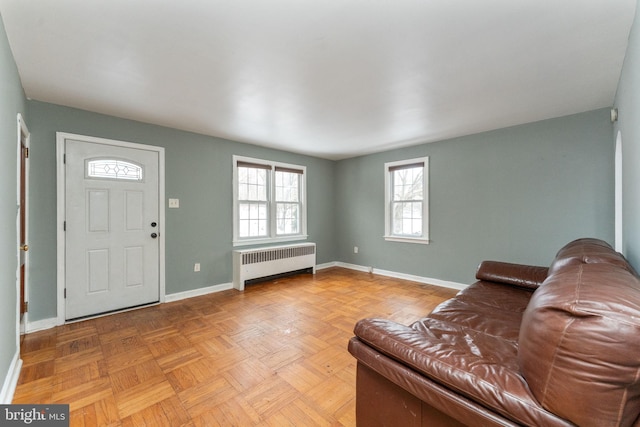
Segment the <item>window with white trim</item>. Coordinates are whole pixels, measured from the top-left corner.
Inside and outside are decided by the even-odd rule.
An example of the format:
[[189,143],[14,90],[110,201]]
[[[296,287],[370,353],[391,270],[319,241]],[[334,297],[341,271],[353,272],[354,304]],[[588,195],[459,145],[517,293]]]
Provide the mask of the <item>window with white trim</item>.
[[429,214],[428,191],[428,177],[429,157],[422,157],[408,160],[385,163],[385,239],[391,241],[411,242],[425,244],[429,243]]
[[237,156],[233,156],[233,186],[234,208],[233,241],[234,245],[252,244],[306,239],[306,205],[305,201],[306,185],[306,167]]

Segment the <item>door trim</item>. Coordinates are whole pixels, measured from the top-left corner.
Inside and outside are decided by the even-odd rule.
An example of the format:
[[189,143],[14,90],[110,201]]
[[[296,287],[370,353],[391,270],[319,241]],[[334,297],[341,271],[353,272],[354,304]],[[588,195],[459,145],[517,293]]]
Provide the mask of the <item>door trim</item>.
[[66,243],[64,225],[66,215],[65,210],[66,193],[64,160],[65,148],[65,140],[70,139],[91,143],[158,152],[159,161],[158,176],[159,192],[158,196],[159,218],[159,303],[165,302],[165,198],[165,163],[164,148],[156,146],[68,133],[62,132],[56,132],[57,202],[57,220],[56,224],[57,234],[57,325],[65,324],[65,303],[64,292],[66,284],[65,263]]
[[[22,114],[17,113],[17,204],[19,208],[17,212],[16,224],[17,236],[16,245],[17,267],[16,276],[17,280],[16,285],[17,294],[16,298],[17,318],[16,322],[17,334],[17,348],[20,349],[20,334],[25,331],[29,313],[25,313],[21,320],[20,317],[20,263],[21,251],[20,247],[21,231],[21,227],[20,210],[22,209],[21,202],[21,166],[22,136],[25,135],[24,144],[26,148],[30,148],[30,134]],[[29,205],[28,201],[29,189],[29,160],[25,161],[25,199],[27,200],[25,210],[25,220],[27,224],[25,231],[25,241],[29,241],[28,223],[29,215]],[[28,268],[25,268],[24,277],[24,294],[25,302],[28,302]],[[25,261],[25,265],[28,265],[29,252],[24,252]]]
[[623,222],[623,170],[622,135],[620,130],[619,130],[616,137],[614,159],[615,157],[615,166],[614,170],[615,176],[615,250],[624,254],[625,250],[624,245]]

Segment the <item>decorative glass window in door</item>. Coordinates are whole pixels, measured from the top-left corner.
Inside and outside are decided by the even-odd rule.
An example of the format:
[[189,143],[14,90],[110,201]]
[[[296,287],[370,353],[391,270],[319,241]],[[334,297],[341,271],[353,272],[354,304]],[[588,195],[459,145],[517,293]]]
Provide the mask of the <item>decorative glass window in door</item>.
[[88,178],[110,179],[134,181],[143,181],[143,170],[142,166],[126,161],[118,159],[95,159],[86,161],[86,174]]

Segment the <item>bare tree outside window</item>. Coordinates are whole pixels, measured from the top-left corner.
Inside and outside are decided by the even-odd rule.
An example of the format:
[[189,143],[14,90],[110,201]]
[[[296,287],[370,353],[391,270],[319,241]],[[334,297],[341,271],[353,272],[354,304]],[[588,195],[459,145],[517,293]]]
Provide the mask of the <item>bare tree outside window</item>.
[[238,167],[238,190],[239,212],[239,237],[253,237],[266,236],[268,223],[267,194],[267,170],[249,167]]
[[423,232],[423,212],[424,188],[423,172],[424,166],[420,165],[407,168],[396,169],[392,173],[392,234],[402,236],[422,236]]
[[276,183],[275,190],[276,188],[276,219],[277,229],[276,231],[278,235],[297,234],[300,232],[300,225],[299,221],[300,215],[300,173],[276,171],[275,175]]
[[428,188],[429,166],[429,157],[423,157],[385,163],[384,167],[385,173],[385,240],[399,242],[423,244],[429,244],[429,199]]

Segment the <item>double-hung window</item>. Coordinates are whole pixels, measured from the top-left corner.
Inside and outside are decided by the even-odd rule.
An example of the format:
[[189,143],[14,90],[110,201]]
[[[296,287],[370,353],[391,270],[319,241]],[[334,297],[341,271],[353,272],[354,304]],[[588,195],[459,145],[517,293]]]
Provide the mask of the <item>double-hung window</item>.
[[233,239],[234,245],[252,244],[291,240],[300,240],[306,238],[306,217],[305,186],[306,168],[302,166],[287,164],[237,156],[233,156],[234,216]]
[[429,243],[428,198],[428,157],[424,157],[402,161],[385,163],[385,239],[391,241],[397,241],[419,243],[425,244]]

